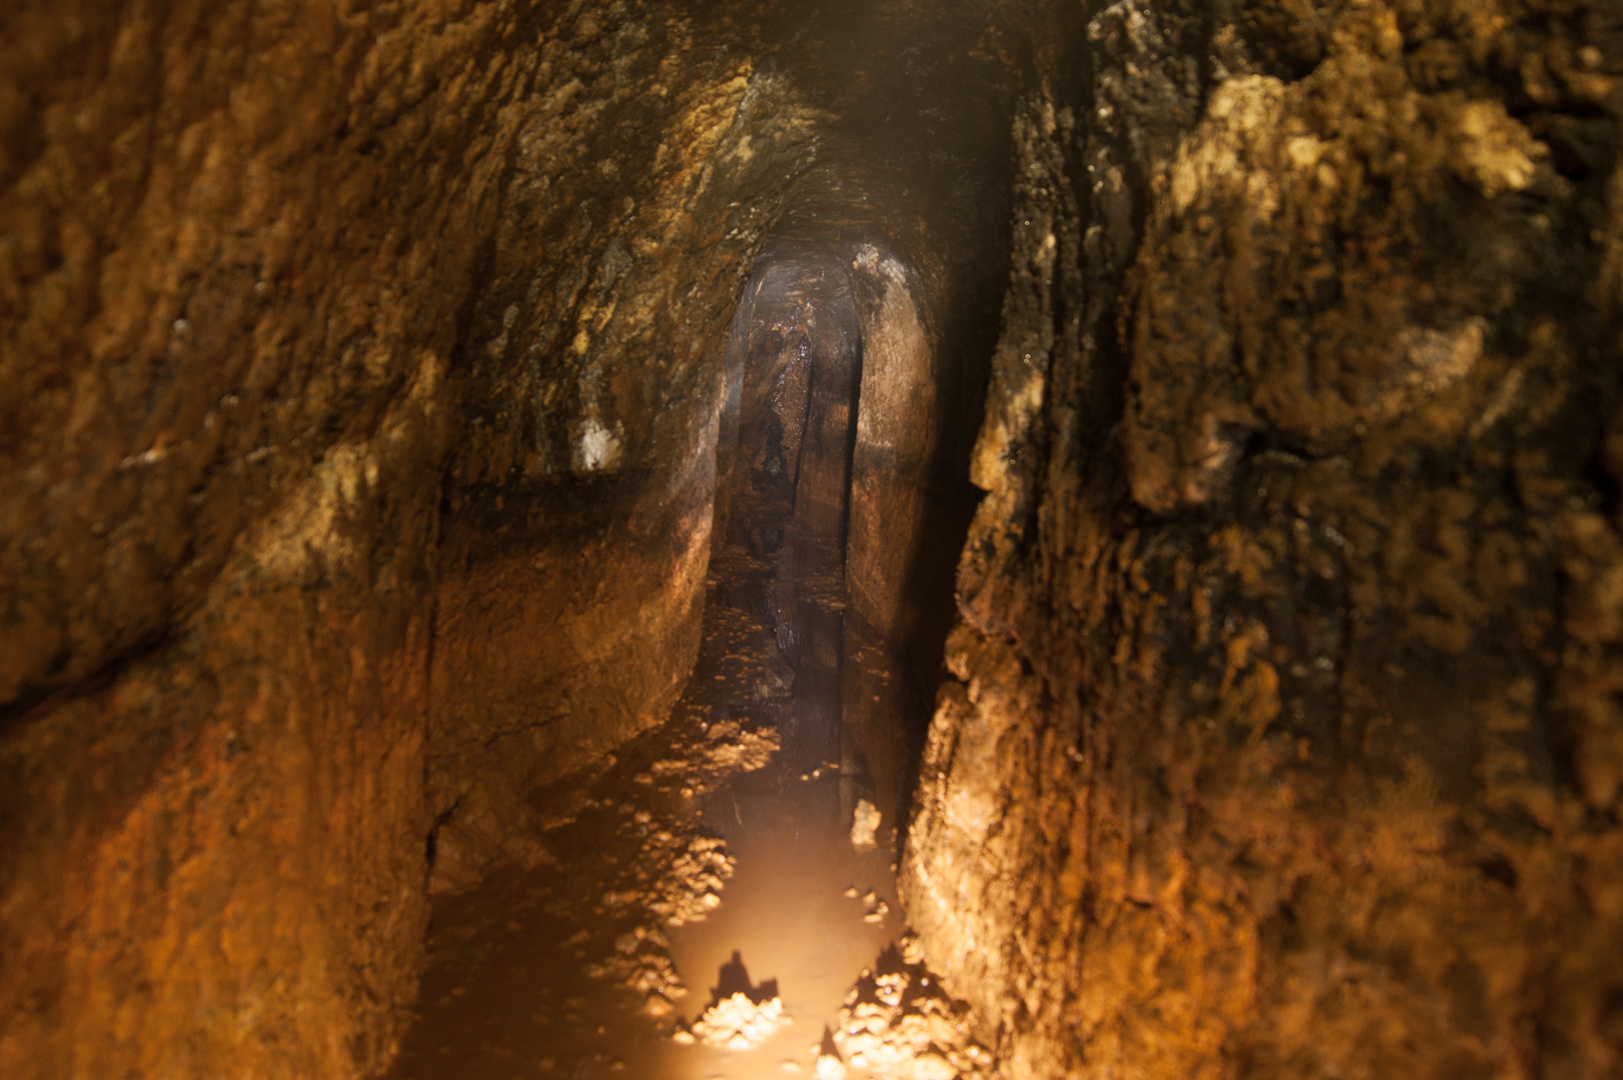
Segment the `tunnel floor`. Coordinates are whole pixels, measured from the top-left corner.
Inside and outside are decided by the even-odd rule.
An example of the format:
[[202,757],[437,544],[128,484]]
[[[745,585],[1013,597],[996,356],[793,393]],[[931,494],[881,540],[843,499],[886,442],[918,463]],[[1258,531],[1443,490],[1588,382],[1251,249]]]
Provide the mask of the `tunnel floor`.
[[767,603],[780,560],[761,548],[759,527],[732,530],[754,540],[722,546],[711,564],[701,656],[672,719],[619,750],[605,772],[535,793],[533,805],[550,822],[531,870],[499,870],[470,892],[440,899],[434,908],[416,1017],[390,1076],[398,1080],[479,1080],[626,1075],[657,1080],[790,1076],[972,1076],[985,1054],[967,1038],[966,1011],[935,983],[907,947],[894,893],[894,833],[881,821],[876,844],[859,848],[852,839],[853,786],[841,776],[838,640],[844,589],[837,548],[767,530],[797,551],[799,672],[784,658]]

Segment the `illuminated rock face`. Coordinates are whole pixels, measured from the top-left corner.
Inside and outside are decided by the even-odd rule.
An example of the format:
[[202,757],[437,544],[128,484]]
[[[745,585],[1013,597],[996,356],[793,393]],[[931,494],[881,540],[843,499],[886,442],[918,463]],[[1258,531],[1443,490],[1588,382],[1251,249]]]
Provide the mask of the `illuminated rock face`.
[[1608,5],[1516,6],[1484,2],[1220,5],[1115,4],[1088,24],[1090,84],[1078,100],[1035,95],[1019,126],[1023,170],[1006,322],[974,475],[989,493],[965,550],[961,605],[904,865],[904,900],[933,966],[973,1002],[1007,1077],[1614,1076],[1623,1065],[1623,654],[1620,424],[1623,28]]
[[[902,868],[910,919],[1008,1077],[1609,1076],[1623,1068],[1623,719],[1620,363],[1623,296],[1623,25],[1601,0],[1124,3],[1109,6],[988,4],[968,14],[975,49],[1026,91],[1013,116],[1013,179],[998,149],[890,215],[900,238],[851,262],[864,341],[850,499],[853,619],[879,636],[939,640],[951,599],[897,593],[978,399],[957,349],[987,329],[964,281],[1004,267],[958,245],[962,221],[1015,198],[1003,329],[970,478],[986,492],[959,570],[957,619]],[[866,83],[831,75],[814,112],[780,64],[759,64],[752,5],[451,3],[142,5],[69,1],[0,11],[0,1076],[365,1076],[387,1062],[418,969],[429,888],[460,889],[498,859],[528,861],[525,790],[595,761],[668,707],[691,665],[726,408],[723,336],[764,235],[789,205],[827,221],[844,165],[826,115]],[[938,7],[897,1],[863,8],[861,34],[896,33],[892,73],[930,69],[906,44],[956,26]],[[794,48],[832,73],[854,46],[836,35]],[[923,127],[894,154],[951,157],[946,132]],[[845,697],[874,701],[876,675],[847,666]]]

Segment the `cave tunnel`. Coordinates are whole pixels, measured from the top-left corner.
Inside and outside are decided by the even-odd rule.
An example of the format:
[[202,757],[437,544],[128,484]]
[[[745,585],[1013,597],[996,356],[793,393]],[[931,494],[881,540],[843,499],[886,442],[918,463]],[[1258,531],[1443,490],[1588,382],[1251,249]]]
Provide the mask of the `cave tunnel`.
[[1607,1078],[1623,1070],[1623,15],[1606,0],[877,0],[868,3],[638,0],[25,0],[0,9],[0,1076],[24,1080],[848,1077],[852,1080]]

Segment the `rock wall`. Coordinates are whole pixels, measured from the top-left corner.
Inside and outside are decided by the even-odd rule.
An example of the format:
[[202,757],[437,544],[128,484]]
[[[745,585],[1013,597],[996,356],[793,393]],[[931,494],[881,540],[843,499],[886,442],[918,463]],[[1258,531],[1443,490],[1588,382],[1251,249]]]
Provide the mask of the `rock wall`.
[[[987,419],[970,468],[983,499],[960,568],[958,617],[902,870],[909,908],[932,964],[974,1002],[1006,1076],[1612,1076],[1623,1058],[1623,619],[1623,425],[1617,413],[1623,301],[1623,19],[1601,0],[1298,0],[933,7],[897,0],[817,30],[823,14],[758,5],[413,0],[388,4],[64,0],[0,13],[0,1075],[365,1076],[386,1063],[417,973],[429,885],[458,889],[499,857],[526,859],[524,791],[596,760],[660,712],[690,665],[726,402],[724,326],[764,234],[784,211],[907,256],[917,332],[866,344],[933,363],[934,387],[891,387],[936,423],[899,432],[929,472],[920,508],[952,520],[956,428],[976,411],[984,247],[1013,175],[1012,257]],[[899,596],[885,528],[924,519],[857,498],[858,591],[917,630],[910,670],[933,666],[931,596]],[[876,262],[853,298],[874,328],[887,292]],[[1002,169],[1004,93],[1018,82],[1012,175]],[[901,418],[873,412],[883,369],[863,369],[871,433]],[[857,463],[876,493],[895,479],[881,454]],[[847,698],[875,699],[868,670],[853,668]]]
[[[462,881],[502,847],[479,829],[518,787],[610,744],[656,709],[689,657],[705,543],[717,356],[732,297],[774,212],[774,196],[812,149],[782,84],[755,75],[734,23],[652,3],[198,4],[70,3],[0,12],[0,817],[0,1074],[10,1077],[367,1075],[386,1062],[419,964],[434,827],[470,818],[459,853]],[[510,703],[551,701],[540,723],[516,723]],[[612,673],[621,693],[583,710]],[[490,707],[466,708],[469,681]]]
[[862,362],[852,466],[847,553],[847,587],[852,613],[883,638],[898,641],[912,638],[919,615],[906,591],[908,574],[923,540],[930,480],[940,438],[936,419],[940,361],[939,347],[926,329],[906,266],[894,256],[864,244],[854,259],[853,289],[858,299],[862,332]]
[[[694,665],[709,554],[722,412],[726,326],[758,248],[815,149],[811,120],[784,79],[759,75],[735,50],[739,29],[621,18],[620,26],[600,29],[593,52],[556,39],[544,47],[542,64],[577,65],[550,106],[529,116],[515,146],[515,180],[505,194],[486,281],[468,319],[464,367],[466,439],[451,459],[439,584],[428,794],[436,821],[438,883],[451,887],[502,853],[524,857],[525,793],[572,770],[598,765],[614,746],[668,714]],[[585,102],[570,85],[589,73],[601,96]]]
[[975,1003],[1007,1077],[1612,1076],[1623,1066],[1623,642],[1618,390],[1623,273],[1623,20],[1606,3],[1412,0],[1198,6],[1124,1],[1056,26],[1022,115],[1014,258],[989,412],[973,467],[985,498],[960,569],[960,606],[903,869],[907,908],[934,966]]

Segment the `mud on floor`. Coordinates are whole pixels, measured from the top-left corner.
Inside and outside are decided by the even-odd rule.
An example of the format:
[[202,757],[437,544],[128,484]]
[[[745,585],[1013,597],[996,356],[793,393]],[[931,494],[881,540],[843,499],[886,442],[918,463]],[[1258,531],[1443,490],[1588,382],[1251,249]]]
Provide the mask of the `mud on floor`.
[[[847,1077],[983,1077],[990,1058],[970,1039],[968,1013],[927,972],[909,937],[888,948],[850,990],[838,1016],[790,1016],[774,980],[752,985],[740,959],[731,977],[724,965],[716,987],[698,987],[714,969],[685,972],[674,959],[672,941],[722,910],[739,860],[714,821],[743,812],[764,789],[785,804],[832,803],[838,783],[837,767],[805,768],[781,755],[771,707],[718,721],[716,706],[689,703],[672,721],[622,749],[609,771],[577,787],[549,792],[553,825],[541,837],[547,858],[534,870],[502,869],[467,894],[442,898],[436,905],[418,1011],[391,1076],[397,1080],[497,1080],[624,1075],[650,1079],[738,1075],[739,1053],[770,1041],[773,1071]],[[895,937],[888,880],[844,887],[842,919],[883,939]]]

